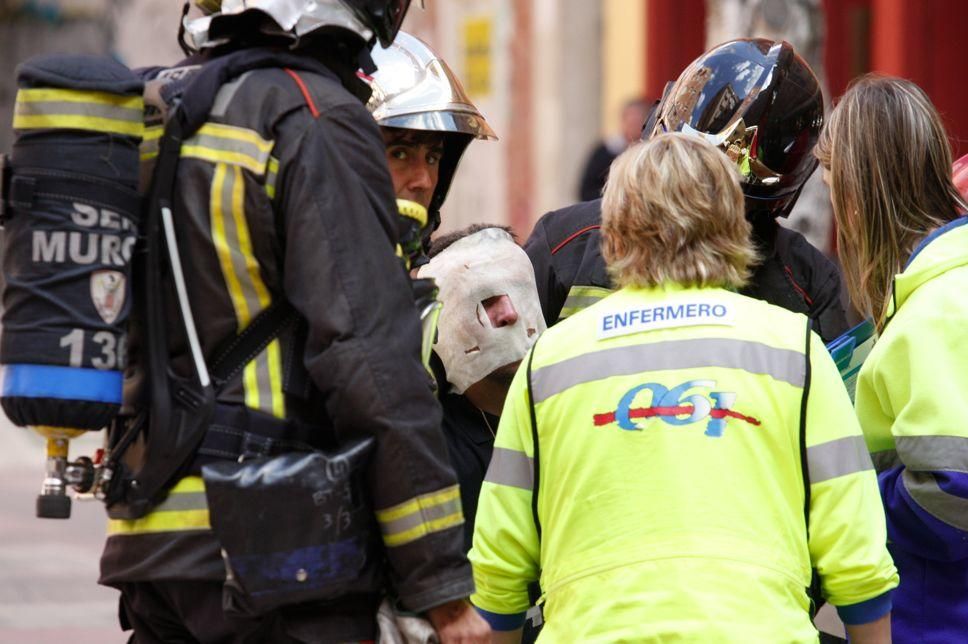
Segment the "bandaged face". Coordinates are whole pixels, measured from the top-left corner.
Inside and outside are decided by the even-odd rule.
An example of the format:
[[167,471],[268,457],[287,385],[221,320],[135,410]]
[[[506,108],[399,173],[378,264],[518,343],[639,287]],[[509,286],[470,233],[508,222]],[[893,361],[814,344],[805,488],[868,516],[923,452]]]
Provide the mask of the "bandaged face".
[[439,298],[443,304],[438,326],[438,340],[433,348],[443,363],[452,391],[461,395],[469,387],[501,368],[519,362],[546,326],[540,308],[533,269],[527,255],[503,229],[488,228],[458,240],[430,260],[419,272],[419,277],[434,277],[440,289]]

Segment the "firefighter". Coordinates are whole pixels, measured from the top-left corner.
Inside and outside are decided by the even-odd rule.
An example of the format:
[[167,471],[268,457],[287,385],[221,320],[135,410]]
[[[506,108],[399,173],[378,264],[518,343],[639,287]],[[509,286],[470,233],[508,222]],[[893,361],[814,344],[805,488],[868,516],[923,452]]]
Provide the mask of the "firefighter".
[[416,202],[427,208],[429,219],[428,234],[424,244],[429,245],[429,233],[440,226],[440,209],[446,198],[460,161],[468,145],[474,140],[497,140],[496,136],[484,117],[465,93],[459,81],[446,62],[421,40],[402,31],[389,47],[374,49],[373,56],[379,70],[368,80],[373,92],[368,106],[380,127],[386,147],[387,160],[397,197]]
[[[122,626],[134,629],[134,641],[354,641],[375,639],[375,614],[388,579],[405,609],[426,614],[443,641],[485,641],[488,629],[465,600],[473,588],[469,565],[462,551],[462,517],[457,486],[440,429],[440,409],[420,360],[420,326],[405,270],[396,254],[400,224],[379,130],[364,106],[371,92],[356,70],[374,71],[369,51],[376,41],[390,45],[408,9],[408,0],[322,0],[312,3],[289,0],[198,2],[205,15],[185,21],[183,30],[190,47],[198,51],[185,65],[157,76],[161,110],[204,120],[181,145],[172,206],[184,258],[191,258],[186,290],[206,362],[281,300],[289,303],[298,322],[270,342],[220,385],[212,424],[191,460],[148,515],[126,519],[123,502],[113,505],[100,582],[120,589]],[[210,523],[200,468],[206,462],[247,458],[254,444],[270,455],[294,441],[319,447],[374,437],[376,441],[365,485],[383,541],[377,552],[351,554],[351,559],[386,560],[386,569],[364,577],[371,581],[332,602],[285,607],[257,616],[225,612],[222,601],[225,568]],[[172,341],[171,369],[186,370],[190,342]],[[125,402],[136,412],[143,401],[132,394]],[[198,97],[209,92],[212,99],[198,110]],[[133,372],[145,366],[132,358]]]
[[[839,274],[834,264],[796,232],[780,226],[776,218],[787,216],[817,163],[811,154],[823,121],[823,98],[814,73],[788,43],[759,39],[741,39],[725,43],[704,54],[686,68],[655,109],[642,133],[644,138],[667,131],[684,131],[710,140],[734,161],[744,176],[743,186],[747,214],[760,258],[743,293],[809,316],[821,338],[829,342],[847,329]],[[549,326],[607,295],[613,288],[600,252],[601,200],[580,203],[547,214],[540,219],[524,247],[533,261],[545,319]]]
[[807,590],[813,566],[819,570],[825,597],[837,608],[853,642],[889,642],[891,593],[899,578],[889,555],[873,467],[838,370],[806,317],[735,292],[749,276],[755,255],[734,165],[707,141],[669,132],[624,152],[612,167],[603,202],[603,250],[610,275],[621,290],[549,329],[539,338],[512,382],[480,500],[471,558],[478,590],[471,600],[496,631],[494,641],[515,641],[528,607],[527,584],[540,577],[545,619],[542,637],[552,641],[817,642]]

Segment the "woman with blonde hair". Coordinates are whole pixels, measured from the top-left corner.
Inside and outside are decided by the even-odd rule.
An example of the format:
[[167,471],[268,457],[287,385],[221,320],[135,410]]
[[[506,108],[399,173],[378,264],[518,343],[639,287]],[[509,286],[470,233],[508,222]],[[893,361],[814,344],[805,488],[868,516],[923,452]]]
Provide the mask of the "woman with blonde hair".
[[890,592],[898,578],[885,546],[885,526],[873,468],[837,369],[805,316],[733,292],[743,285],[754,257],[738,174],[728,157],[704,140],[678,133],[660,135],[623,153],[611,167],[603,203],[603,252],[619,290],[542,333],[511,384],[481,495],[471,555],[477,591],[471,600],[495,631],[494,642],[515,642],[528,604],[527,585],[540,577],[545,621],[542,641],[817,642],[806,591],[813,567],[819,569],[827,600],[836,605],[854,643],[889,641]]
[[841,258],[850,295],[861,312],[874,318],[880,336],[860,373],[856,396],[856,410],[877,469],[887,519],[889,546],[902,578],[894,599],[893,628],[899,642],[954,642],[968,639],[968,296],[968,208],[951,180],[952,157],[948,139],[938,114],[920,87],[903,79],[868,75],[855,82],[834,109],[816,150],[831,190]]

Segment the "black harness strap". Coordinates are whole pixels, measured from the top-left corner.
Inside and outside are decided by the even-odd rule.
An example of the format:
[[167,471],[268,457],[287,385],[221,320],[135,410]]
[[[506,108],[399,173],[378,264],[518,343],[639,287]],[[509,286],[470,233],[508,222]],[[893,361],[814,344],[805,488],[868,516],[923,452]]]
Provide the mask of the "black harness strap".
[[542,530],[538,512],[538,499],[540,472],[539,461],[539,442],[532,383],[532,363],[537,343],[536,341],[531,350],[528,358],[526,375],[527,377],[527,387],[533,448],[533,478],[532,501],[532,510],[533,518],[539,542],[541,541]]
[[245,366],[260,353],[287,328],[299,318],[297,311],[285,298],[279,298],[256,316],[246,328],[218,351],[209,367],[210,374],[217,393],[221,392],[224,386],[243,370]]

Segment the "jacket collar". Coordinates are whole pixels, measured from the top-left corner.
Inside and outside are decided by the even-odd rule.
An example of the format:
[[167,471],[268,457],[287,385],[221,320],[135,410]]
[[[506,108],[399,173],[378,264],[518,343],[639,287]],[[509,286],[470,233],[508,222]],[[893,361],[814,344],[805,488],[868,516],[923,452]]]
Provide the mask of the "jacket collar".
[[895,276],[892,295],[887,314],[889,320],[914,291],[924,283],[952,269],[968,264],[968,215],[959,218],[934,231],[923,239],[911,254],[902,272]]

